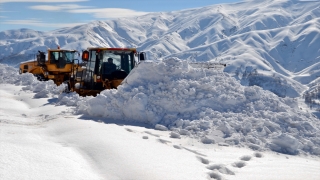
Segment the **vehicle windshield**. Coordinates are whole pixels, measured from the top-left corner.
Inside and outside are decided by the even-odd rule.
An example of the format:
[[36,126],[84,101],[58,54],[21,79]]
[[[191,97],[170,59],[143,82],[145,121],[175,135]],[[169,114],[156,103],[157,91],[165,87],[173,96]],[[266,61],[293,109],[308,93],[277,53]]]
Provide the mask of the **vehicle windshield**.
[[[101,70],[103,66],[103,64],[110,63],[112,62],[114,64],[118,70],[123,70],[127,72],[128,73],[130,72],[134,65],[134,53],[131,51],[114,51],[104,50],[99,52],[99,61],[100,59],[99,65],[100,73],[102,73]],[[108,58],[110,61],[110,57],[112,59],[111,62],[108,62]]]
[[65,51],[66,52],[62,52],[63,56],[67,57],[66,58],[67,63],[72,63],[75,58],[75,52],[71,52]]
[[75,51],[52,51],[50,55],[50,59],[51,63],[57,63],[60,59],[60,61],[62,60],[66,62],[64,63],[70,64],[68,63],[73,63],[73,61],[75,57]]

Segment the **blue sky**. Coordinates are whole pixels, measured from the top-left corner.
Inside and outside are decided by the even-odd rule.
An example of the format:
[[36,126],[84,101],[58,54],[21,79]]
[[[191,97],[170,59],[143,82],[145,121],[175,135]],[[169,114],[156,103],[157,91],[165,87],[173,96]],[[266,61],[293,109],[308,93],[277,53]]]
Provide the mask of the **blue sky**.
[[15,29],[26,28],[42,31],[48,31],[64,27],[73,26],[90,22],[96,20],[106,20],[121,17],[142,15],[151,12],[161,12],[176,11],[186,9],[206,6],[215,4],[239,2],[242,0],[198,0],[200,1],[192,0],[0,0],[0,31]]

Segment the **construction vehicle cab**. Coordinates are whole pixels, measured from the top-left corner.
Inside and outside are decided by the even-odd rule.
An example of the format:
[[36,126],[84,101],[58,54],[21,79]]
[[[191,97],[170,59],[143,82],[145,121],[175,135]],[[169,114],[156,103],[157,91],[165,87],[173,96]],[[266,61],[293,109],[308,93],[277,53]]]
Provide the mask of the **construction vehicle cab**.
[[20,64],[19,72],[20,74],[28,72],[34,74],[38,79],[39,80],[52,80],[58,85],[62,84],[65,81],[69,79],[71,73],[75,67],[73,66],[75,66],[74,62],[76,55],[80,55],[79,54],[76,50],[66,50],[58,48],[59,49],[49,49],[47,50],[47,54],[48,58],[46,60],[46,57],[45,52],[39,51],[38,52],[36,56],[36,60],[34,61],[23,62],[21,63]]
[[70,82],[70,90],[74,91],[83,96],[90,95],[95,95],[101,92],[102,90],[107,89],[117,88],[120,84],[128,75],[138,62],[145,59],[145,53],[141,52],[140,53],[134,48],[114,48],[92,47],[94,48],[89,48],[82,53],[82,60],[86,62],[85,66],[79,67],[74,73],[71,77]]

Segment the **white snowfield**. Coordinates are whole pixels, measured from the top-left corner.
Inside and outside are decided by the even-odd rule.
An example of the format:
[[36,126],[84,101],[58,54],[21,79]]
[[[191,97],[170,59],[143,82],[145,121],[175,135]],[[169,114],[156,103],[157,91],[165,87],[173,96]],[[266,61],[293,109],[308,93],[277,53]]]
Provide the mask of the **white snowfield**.
[[117,90],[106,90],[96,97],[79,97],[76,93],[62,94],[64,87],[54,85],[52,81],[40,82],[29,73],[18,75],[17,69],[0,63],[0,143],[0,178],[5,179],[153,179],[280,179],[316,179],[320,177],[320,151],[319,121],[310,114],[299,110],[296,101],[290,98],[281,98],[256,86],[250,87],[243,86],[233,78],[220,71],[195,68],[176,58],[171,58],[158,62],[145,62],[140,64]]
[[[303,99],[303,93],[319,89],[320,27],[320,1],[288,0],[250,0],[238,3],[215,5],[206,7],[172,12],[151,13],[143,16],[113,20],[92,22],[85,25],[59,29],[48,32],[40,32],[28,29],[12,30],[0,32],[0,179],[9,180],[27,179],[34,180],[62,179],[79,180],[97,179],[110,180],[124,179],[143,180],[178,180],[227,179],[246,180],[250,179],[283,180],[320,179],[320,127],[319,114],[308,108]],[[20,62],[35,59],[35,55],[39,50],[44,51],[58,46],[65,49],[75,49],[80,51],[92,46],[107,47],[135,47],[147,53],[148,59],[158,59],[139,64],[118,89],[106,90],[95,97],[80,97],[75,93],[63,93],[65,86],[56,86],[52,81],[40,82],[30,73],[19,75],[17,66]],[[192,68],[188,62],[202,63],[207,61],[225,63],[226,67],[222,72],[211,69]]]
[[[57,104],[75,107],[74,112],[80,114],[111,120],[118,120],[148,124],[161,130],[163,126],[172,131],[174,137],[189,136],[207,144],[220,143],[238,146],[245,146],[255,150],[263,150],[268,149],[287,154],[309,154],[320,155],[320,121],[310,113],[301,111],[296,100],[292,98],[281,98],[268,91],[256,86],[244,86],[224,72],[211,69],[192,68],[186,61],[182,61],[176,58],[170,58],[159,62],[146,61],[133,70],[121,86],[116,90],[105,90],[95,97],[79,97],[77,93],[59,94],[64,87],[55,87],[52,81],[46,82],[36,82],[31,74],[16,76],[25,84],[30,84],[22,89],[35,92],[35,98],[48,97],[50,93],[59,95]],[[7,72],[12,79],[16,70],[11,69],[15,72]],[[13,80],[19,82],[20,80]]]

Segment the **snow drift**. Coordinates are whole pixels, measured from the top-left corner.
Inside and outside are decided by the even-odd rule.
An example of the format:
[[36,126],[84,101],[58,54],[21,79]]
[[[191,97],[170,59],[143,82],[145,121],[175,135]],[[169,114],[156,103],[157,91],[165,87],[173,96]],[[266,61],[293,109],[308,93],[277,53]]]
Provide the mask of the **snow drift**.
[[35,92],[35,98],[51,96],[59,99],[56,105],[63,104],[76,107],[74,113],[98,117],[105,119],[123,120],[129,122],[139,122],[153,125],[160,130],[170,129],[172,137],[177,138],[188,136],[198,139],[204,143],[218,143],[227,145],[246,146],[256,150],[263,150],[270,149],[278,152],[290,154],[307,153],[320,155],[320,123],[312,114],[300,111],[296,101],[291,98],[282,98],[257,86],[248,87],[244,86],[224,72],[208,69],[192,68],[186,61],[182,61],[176,58],[171,58],[156,62],[147,61],[141,64],[132,71],[130,75],[118,89],[105,90],[95,97],[80,97],[75,93],[62,93],[64,86],[56,87],[51,81],[45,82],[39,82],[30,74],[17,75],[16,70],[1,64],[1,83],[11,83],[28,86],[22,89]]

